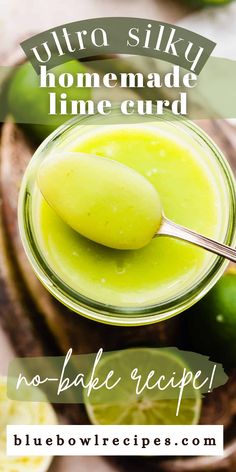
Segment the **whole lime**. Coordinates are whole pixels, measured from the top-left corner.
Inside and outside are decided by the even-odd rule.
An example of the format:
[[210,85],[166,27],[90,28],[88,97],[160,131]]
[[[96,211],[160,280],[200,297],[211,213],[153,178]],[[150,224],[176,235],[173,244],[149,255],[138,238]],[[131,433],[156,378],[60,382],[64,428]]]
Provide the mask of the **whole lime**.
[[232,366],[236,366],[236,273],[230,272],[225,274],[209,293],[186,314],[188,348],[209,355],[213,360],[218,361],[227,365]]
[[208,6],[221,6],[229,3],[233,1],[234,0],[185,0],[185,3],[195,6],[203,6],[201,7]]
[[73,85],[71,87],[65,88],[58,85],[58,77],[63,73],[71,74],[76,78],[76,73],[84,73],[88,70],[78,60],[73,60],[57,66],[50,70],[55,76],[56,80],[56,87],[48,87],[44,88],[40,87],[40,80],[39,76],[35,71],[31,63],[27,62],[20,66],[14,74],[10,82],[8,90],[8,110],[13,116],[16,122],[26,125],[28,132],[41,141],[59,126],[70,118],[66,115],[49,115],[49,102],[50,98],[49,93],[53,91],[56,95],[56,103],[60,100],[61,93],[66,93],[68,101],[73,99],[76,100],[88,100],[91,96],[91,89],[87,88],[79,88]]

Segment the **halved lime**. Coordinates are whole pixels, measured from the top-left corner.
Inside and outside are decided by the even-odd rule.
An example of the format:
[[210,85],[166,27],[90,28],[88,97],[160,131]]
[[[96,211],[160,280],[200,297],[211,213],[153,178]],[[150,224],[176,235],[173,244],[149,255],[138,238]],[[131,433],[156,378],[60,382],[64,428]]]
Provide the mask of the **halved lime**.
[[164,374],[167,382],[174,374],[176,383],[183,375],[184,369],[190,370],[186,363],[179,354],[177,350],[169,351],[165,348],[161,349],[149,348],[136,348],[106,354],[101,358],[94,375],[99,378],[100,384],[104,381],[111,370],[115,372],[109,383],[110,387],[121,377],[120,381],[111,391],[105,387],[97,390],[92,390],[90,394],[84,389],[84,400],[87,412],[91,422],[98,425],[179,425],[192,425],[198,423],[201,410],[201,397],[199,390],[195,390],[190,383],[186,389],[181,403],[178,415],[176,415],[178,402],[179,389],[170,387],[164,390],[157,388],[150,389],[146,388],[139,394],[136,389],[137,381],[131,379],[131,372],[137,369],[136,376],[141,375],[142,380],[138,387],[140,392],[149,373],[154,370],[153,376],[149,381],[149,386],[154,385],[158,378]]
[[45,425],[49,424],[52,425],[57,424],[57,418],[51,405],[46,402],[41,403],[31,402],[23,402],[7,399],[7,379],[4,377],[0,377],[0,472],[46,472],[48,469],[52,459],[52,457],[35,456],[11,457],[6,455],[6,425]]

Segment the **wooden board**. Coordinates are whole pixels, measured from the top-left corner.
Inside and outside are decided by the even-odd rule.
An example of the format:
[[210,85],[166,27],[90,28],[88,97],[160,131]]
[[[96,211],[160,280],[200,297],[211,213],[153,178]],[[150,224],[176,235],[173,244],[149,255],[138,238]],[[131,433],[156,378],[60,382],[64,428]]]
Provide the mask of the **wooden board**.
[[[181,345],[181,336],[178,317],[158,324],[145,327],[129,328],[115,327],[99,324],[88,320],[73,313],[56,301],[44,288],[34,274],[26,258],[18,232],[17,219],[17,204],[19,188],[23,173],[34,151],[24,132],[9,120],[2,126],[0,156],[1,221],[1,260],[0,319],[11,340],[18,354],[22,356],[43,355],[57,355],[66,352],[71,346],[76,353],[95,352],[98,348],[102,347],[106,350],[145,345],[153,346],[172,345]],[[235,374],[232,374],[229,384],[222,389],[218,389],[205,401],[201,419],[202,424],[224,424],[228,429],[229,437],[234,437],[234,424],[233,419],[236,412],[235,395]],[[158,470],[178,472],[194,470],[201,471],[216,470],[221,470],[222,459],[204,458],[181,460],[143,460],[135,458],[118,460],[118,464],[121,469],[141,470],[145,466],[145,470]],[[217,143],[235,167],[236,160],[235,151],[235,132],[227,123],[214,121],[198,122]],[[72,405],[62,412],[70,422],[87,422],[87,418],[82,407]],[[224,461],[231,466],[235,462],[236,447],[231,438],[226,452],[228,456]],[[232,470],[227,466],[226,470]]]

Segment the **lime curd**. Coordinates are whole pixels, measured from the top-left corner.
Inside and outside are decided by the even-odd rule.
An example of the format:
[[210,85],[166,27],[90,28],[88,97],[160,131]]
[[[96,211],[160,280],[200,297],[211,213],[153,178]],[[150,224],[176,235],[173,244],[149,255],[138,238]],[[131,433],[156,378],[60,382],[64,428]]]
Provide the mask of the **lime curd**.
[[75,152],[66,152],[53,155],[42,163],[37,174],[37,182],[41,192],[45,199],[66,224],[82,235],[95,242],[114,249],[140,249],[151,241],[161,224],[162,218],[162,208],[158,193],[153,185],[143,176],[129,167],[111,159]]
[[[184,242],[166,237],[155,238],[143,248],[132,250],[113,249],[94,242],[81,235],[62,220],[55,210],[51,208],[42,195],[36,182],[32,190],[32,217],[34,238],[53,279],[53,275],[67,287],[87,300],[105,307],[130,310],[165,304],[191,290],[204,276],[217,257],[208,252]],[[65,152],[81,152],[112,159],[133,169],[146,178],[157,190],[166,216],[172,220],[207,236],[223,242],[225,238],[228,219],[227,198],[222,176],[211,155],[212,151],[197,142],[191,132],[185,133],[169,122],[158,122],[120,125],[85,126],[82,133],[74,127],[74,132],[60,144],[59,149]],[[63,179],[56,180],[51,185],[58,186],[63,185]],[[78,184],[77,192],[81,192]]]

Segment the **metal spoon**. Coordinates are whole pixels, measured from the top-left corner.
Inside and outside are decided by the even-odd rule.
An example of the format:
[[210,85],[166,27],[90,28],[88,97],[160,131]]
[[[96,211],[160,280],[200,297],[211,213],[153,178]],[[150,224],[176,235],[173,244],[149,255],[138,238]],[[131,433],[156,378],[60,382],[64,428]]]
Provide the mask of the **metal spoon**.
[[[161,217],[161,223],[159,228],[153,236],[153,238],[150,232],[150,240],[156,237],[161,236],[167,236],[172,237],[183,240],[201,247],[216,254],[236,263],[236,250],[230,247],[216,241],[210,239],[189,229],[175,223],[168,219],[160,210],[159,215],[157,216]],[[98,160],[98,161],[102,159],[100,156],[88,155],[84,153],[62,151],[61,156],[64,158],[70,156],[74,156],[77,158],[79,156],[88,158],[89,156]],[[109,159],[110,164],[112,161],[114,165],[125,167],[124,164],[118,163]],[[98,241],[92,238],[91,239],[102,244],[107,245],[107,243],[105,242]],[[120,249],[119,244],[118,247],[108,245],[108,246],[113,248]],[[76,228],[72,224],[72,228],[79,232]],[[134,172],[140,177],[140,175],[136,171],[132,170]],[[131,247],[125,249],[135,249],[137,248]],[[55,159],[52,154],[50,159]],[[41,192],[44,193],[39,184]],[[47,197],[44,194],[44,196],[47,201]],[[103,158],[107,161],[109,160],[105,158]],[[66,221],[68,225],[68,221],[66,220]]]
[[209,251],[225,258],[231,261],[236,263],[236,249],[235,249],[206,237],[191,230],[175,223],[171,221],[163,215],[162,221],[161,225],[158,230],[154,237],[163,236],[168,236],[183,240],[203,248]]

